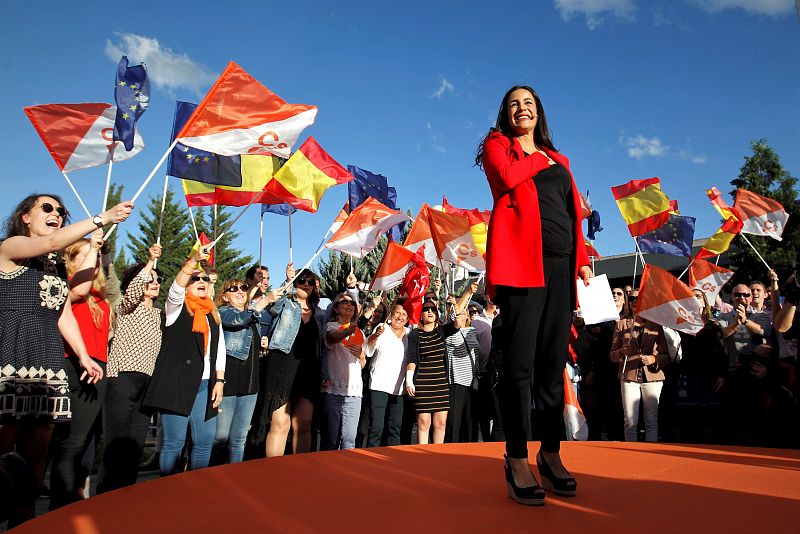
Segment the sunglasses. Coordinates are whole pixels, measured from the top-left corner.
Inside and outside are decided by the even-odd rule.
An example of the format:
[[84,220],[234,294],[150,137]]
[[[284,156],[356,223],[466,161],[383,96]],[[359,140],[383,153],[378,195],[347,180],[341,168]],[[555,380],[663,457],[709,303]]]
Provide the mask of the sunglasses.
[[480,312],[476,309],[473,308],[468,310],[469,312],[469,314],[477,314]]
[[193,283],[201,280],[205,282],[210,282],[210,277],[206,275],[202,276],[197,275],[193,275],[192,277],[191,275],[191,280]]
[[637,296],[630,296],[629,294],[628,299],[628,301],[631,302],[635,302],[637,300]]
[[49,202],[43,202],[40,206],[43,212],[47,214],[51,213],[54,211],[63,218],[66,218],[67,214],[67,210],[61,206],[55,207]]
[[163,283],[164,279],[164,277],[160,276],[155,276],[151,278],[150,283],[159,283],[159,284]]
[[313,278],[297,278],[295,282],[296,282],[297,285],[314,285],[315,283],[315,279]]
[[353,300],[349,299],[342,299],[338,301],[337,304],[345,303],[351,305],[355,306],[355,302]]
[[246,284],[243,284],[239,285],[232,285],[225,289],[226,292],[236,292],[240,290],[243,292],[247,292],[249,288],[250,287]]
[[612,295],[617,296],[624,296],[624,293],[620,292],[612,292]]
[[432,307],[423,307],[422,310],[423,313],[428,312],[432,313],[436,313],[436,308]]
[[737,292],[733,293],[735,297],[740,298],[747,298],[751,297],[751,293],[746,293]]

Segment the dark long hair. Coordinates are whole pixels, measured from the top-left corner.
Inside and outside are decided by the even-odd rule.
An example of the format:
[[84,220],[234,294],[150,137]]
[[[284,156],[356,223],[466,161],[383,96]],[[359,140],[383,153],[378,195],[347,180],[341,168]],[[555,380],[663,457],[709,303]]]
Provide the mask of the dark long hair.
[[531,93],[534,99],[537,111],[538,119],[534,129],[534,141],[538,147],[545,147],[557,153],[552,141],[552,135],[548,126],[545,112],[541,100],[535,90],[529,86],[521,85],[513,85],[504,95],[500,105],[495,125],[481,140],[477,148],[474,164],[482,169],[482,163],[484,143],[487,137],[494,132],[499,132],[505,135],[510,139],[513,139],[514,135],[510,125],[508,113],[508,99],[513,92],[519,89],[524,89]]
[[[28,213],[36,204],[39,198],[44,197],[49,197],[55,199],[66,211],[66,208],[60,196],[53,194],[41,193],[43,194],[33,194],[26,197],[18,204],[10,217],[5,220],[4,227],[4,234],[0,241],[16,236],[28,236],[28,230],[27,226],[22,220],[22,216]],[[63,219],[62,227],[67,224],[69,217],[69,211]]]
[[[320,294],[316,282],[312,287],[312,288],[308,295],[307,300],[309,307],[313,310],[316,308],[320,301]],[[317,282],[319,281],[319,277],[312,271],[308,269],[303,269],[300,273],[296,278],[293,284],[296,288],[296,279],[301,278],[307,278],[311,277]]]

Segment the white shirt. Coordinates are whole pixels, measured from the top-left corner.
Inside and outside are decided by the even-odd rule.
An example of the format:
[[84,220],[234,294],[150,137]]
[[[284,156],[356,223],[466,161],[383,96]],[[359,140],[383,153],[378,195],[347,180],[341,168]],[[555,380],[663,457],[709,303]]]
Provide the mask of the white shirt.
[[367,342],[367,356],[370,360],[370,390],[383,392],[393,395],[400,395],[404,393],[404,386],[407,363],[407,342],[408,328],[405,329],[402,338],[398,338],[389,325],[385,325],[383,333],[376,340],[373,347]]
[[[362,397],[363,383],[361,375],[361,365],[359,361],[343,343],[329,343],[326,334],[325,339],[327,350],[324,356],[325,361],[323,367],[323,379],[331,381],[329,385],[321,388],[322,392],[335,395]],[[336,331],[342,326],[338,321],[326,323],[325,333]]]
[[[168,292],[165,304],[166,326],[170,326],[175,323],[181,312],[185,300],[186,288],[179,285],[174,281]],[[215,325],[212,318],[207,316],[211,328],[217,327],[219,331],[218,336],[218,345],[216,359],[216,370],[224,372],[226,360],[226,350],[224,341],[224,337],[221,325]],[[211,336],[209,332],[207,347],[205,347],[204,364],[202,379],[206,380],[210,378],[210,350]]]

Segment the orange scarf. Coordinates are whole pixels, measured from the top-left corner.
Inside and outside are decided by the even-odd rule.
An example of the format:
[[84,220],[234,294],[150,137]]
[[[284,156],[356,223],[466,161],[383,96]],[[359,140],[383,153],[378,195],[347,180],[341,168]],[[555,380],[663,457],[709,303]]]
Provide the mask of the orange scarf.
[[199,298],[187,294],[185,298],[185,302],[189,310],[193,316],[192,332],[203,333],[204,342],[203,349],[203,355],[208,346],[209,326],[209,322],[206,316],[214,310],[213,300],[206,298]]

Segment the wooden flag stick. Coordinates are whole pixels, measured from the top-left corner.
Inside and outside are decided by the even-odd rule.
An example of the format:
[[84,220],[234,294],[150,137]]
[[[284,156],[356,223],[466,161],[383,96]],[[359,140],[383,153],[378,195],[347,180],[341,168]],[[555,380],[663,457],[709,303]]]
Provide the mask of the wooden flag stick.
[[74,186],[67,174],[68,173],[62,172],[62,174],[65,179],[81,205],[88,217],[94,217],[90,212]]

